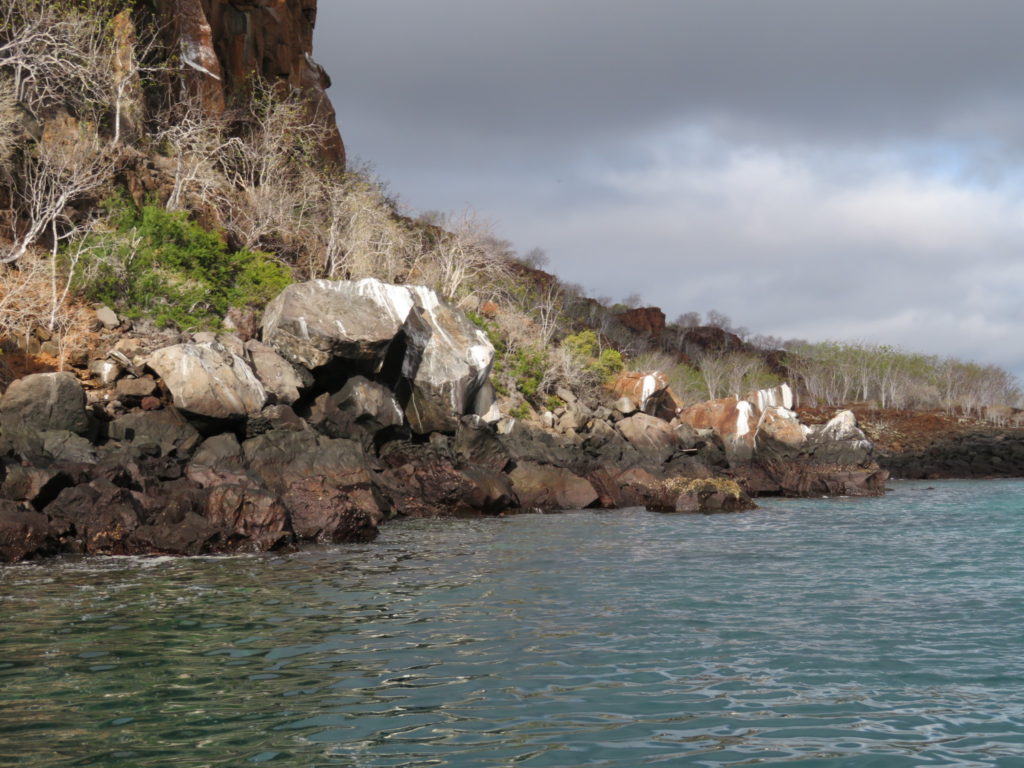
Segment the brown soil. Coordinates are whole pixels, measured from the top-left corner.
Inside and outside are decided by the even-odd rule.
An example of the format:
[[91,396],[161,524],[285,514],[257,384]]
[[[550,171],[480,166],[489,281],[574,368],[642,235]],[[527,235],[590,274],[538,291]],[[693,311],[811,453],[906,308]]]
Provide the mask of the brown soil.
[[985,420],[951,415],[939,410],[923,411],[908,411],[877,408],[868,404],[851,404],[846,406],[813,408],[801,407],[796,409],[801,421],[809,425],[825,423],[840,410],[847,409],[854,411],[859,426],[882,454],[893,454],[922,451],[934,443],[943,442],[961,435],[983,432],[989,434],[1023,434],[1024,429],[994,426]]

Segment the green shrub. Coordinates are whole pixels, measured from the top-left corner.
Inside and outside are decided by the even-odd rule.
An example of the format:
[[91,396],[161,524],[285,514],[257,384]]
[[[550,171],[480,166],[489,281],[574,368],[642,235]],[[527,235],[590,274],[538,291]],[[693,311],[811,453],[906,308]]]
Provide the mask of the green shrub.
[[158,325],[192,329],[217,327],[229,307],[262,307],[292,281],[290,270],[264,253],[245,250],[231,251],[218,233],[205,230],[181,212],[170,212],[153,204],[138,208],[121,197],[106,202],[110,216],[111,229],[91,236],[77,270],[75,285],[89,300],[105,302],[130,318],[149,317]]
[[591,330],[585,330],[578,333],[566,336],[561,344],[579,358],[586,360],[597,357],[599,348],[597,334]]
[[625,368],[621,354],[616,350],[606,349],[599,353],[599,341],[596,333],[590,329],[566,336],[561,345],[572,354],[588,372],[592,373],[601,383],[606,383]]
[[620,373],[624,368],[624,362],[619,351],[610,349],[606,349],[588,366],[601,378],[602,382],[606,383]]
[[529,405],[525,402],[513,407],[509,411],[510,416],[517,419],[522,420],[528,419],[531,415],[531,411]]
[[516,351],[509,360],[509,371],[514,378],[517,389],[528,399],[536,396],[541,382],[544,376],[544,370],[546,363],[546,356],[542,350],[524,348]]
[[499,355],[503,354],[506,348],[505,342],[496,327],[484,317],[473,311],[467,311],[465,316],[479,328],[484,331],[488,339]]

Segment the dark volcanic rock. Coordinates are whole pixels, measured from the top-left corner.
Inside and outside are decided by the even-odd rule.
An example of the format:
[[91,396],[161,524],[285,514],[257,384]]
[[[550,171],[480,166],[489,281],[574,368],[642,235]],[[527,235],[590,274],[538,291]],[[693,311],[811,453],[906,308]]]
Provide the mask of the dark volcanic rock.
[[94,464],[97,460],[97,453],[92,444],[85,438],[68,431],[45,431],[38,434],[41,439],[41,451],[47,456],[56,461]]
[[974,432],[961,435],[934,444],[921,451],[878,456],[878,463],[891,472],[893,477],[911,479],[1024,477],[1024,435],[1017,433]]
[[303,431],[274,430],[243,443],[243,450],[250,469],[268,489],[280,495],[291,516],[294,533],[300,539],[328,541],[359,541],[373,538],[384,513],[375,494],[361,445],[351,440],[332,439]]
[[522,462],[510,474],[514,490],[523,506],[557,510],[587,508],[599,500],[599,495],[589,481],[576,475],[565,468]]
[[[395,442],[382,447],[380,458],[385,469],[376,475],[376,483],[388,498],[398,514],[411,517],[436,517],[475,514],[488,504],[489,490],[482,493],[476,481],[457,468],[449,447],[445,443],[419,444]],[[474,508],[474,499],[480,503],[480,507]]]
[[41,510],[54,500],[64,490],[85,481],[87,477],[84,467],[72,464],[52,463],[44,462],[37,465],[26,462],[8,468],[4,482],[0,487],[0,497],[7,499],[30,503],[36,510]]
[[211,488],[206,498],[206,518],[211,526],[223,529],[227,532],[226,540],[231,544],[259,551],[271,550],[290,542],[293,538],[287,509],[277,495],[252,485],[239,485],[225,484]]
[[36,511],[25,505],[0,498],[0,562],[15,562],[34,557],[56,554],[60,547],[60,527],[52,524],[46,515]]
[[818,466],[797,462],[760,462],[734,469],[734,474],[753,495],[779,495],[795,497],[834,496],[877,496],[884,494],[886,481],[889,477],[889,471],[882,469],[839,468],[828,466]]
[[511,459],[508,451],[497,436],[494,428],[479,416],[469,415],[461,418],[455,437],[454,448],[459,458],[468,463],[481,466],[500,472],[507,467]]
[[502,472],[482,466],[470,466],[460,470],[462,475],[471,483],[472,487],[466,500],[470,507],[486,514],[495,514],[520,505],[518,497],[514,490],[510,477]]
[[184,457],[191,455],[201,441],[201,434],[173,407],[158,411],[131,413],[114,420],[107,425],[108,437],[112,440],[130,444],[137,449],[146,446],[154,447],[158,455]]
[[26,431],[60,430],[82,435],[88,431],[89,423],[85,408],[86,402],[85,392],[76,378],[71,373],[41,373],[30,375],[12,382],[0,399],[0,432],[5,434]]
[[95,480],[89,483],[65,489],[44,510],[51,520],[70,531],[73,536],[71,551],[89,554],[132,554],[136,552],[130,541],[130,536],[140,524],[141,503],[132,492],[104,480]]

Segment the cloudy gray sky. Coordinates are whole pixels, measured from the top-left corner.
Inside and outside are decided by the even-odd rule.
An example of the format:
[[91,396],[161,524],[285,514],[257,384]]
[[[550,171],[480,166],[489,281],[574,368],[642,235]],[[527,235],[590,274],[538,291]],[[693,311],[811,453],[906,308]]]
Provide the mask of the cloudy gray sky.
[[320,0],[315,55],[334,79],[331,94],[350,155],[371,163],[411,210],[477,211],[522,253],[537,245],[547,251],[551,270],[595,294],[618,299],[634,292],[670,316],[715,308],[755,333],[814,339],[865,340],[999,364],[1024,376],[1024,121],[1024,3],[1016,0],[515,0]]

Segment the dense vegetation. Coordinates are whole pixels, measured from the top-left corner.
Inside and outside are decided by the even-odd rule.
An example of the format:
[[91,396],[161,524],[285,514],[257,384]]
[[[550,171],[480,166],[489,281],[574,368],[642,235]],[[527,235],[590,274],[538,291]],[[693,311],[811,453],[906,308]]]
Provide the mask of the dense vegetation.
[[[376,277],[390,282],[426,284],[469,311],[500,352],[493,383],[519,415],[558,405],[558,388],[593,394],[625,367],[663,370],[686,403],[792,380],[806,401],[832,405],[857,399],[900,408],[937,408],[979,415],[1019,403],[1017,382],[1001,369],[922,356],[883,346],[751,339],[715,311],[703,323],[721,329],[723,343],[694,345],[697,314],[683,314],[656,339],[631,332],[616,318],[635,303],[586,298],[581,290],[537,269],[545,263],[540,250],[519,257],[474,215],[410,214],[364,169],[344,169],[319,161],[324,130],[297,95],[253,79],[246,102],[225,114],[211,115],[189,94],[182,69],[140,12],[124,1],[0,0],[0,206],[11,214],[0,226],[0,342],[9,345],[40,327],[61,339],[81,322],[75,311],[82,300],[107,303],[129,318],[190,330],[217,327],[230,307],[258,308],[291,279]],[[137,191],[144,165],[157,176],[155,193],[146,198]]]

